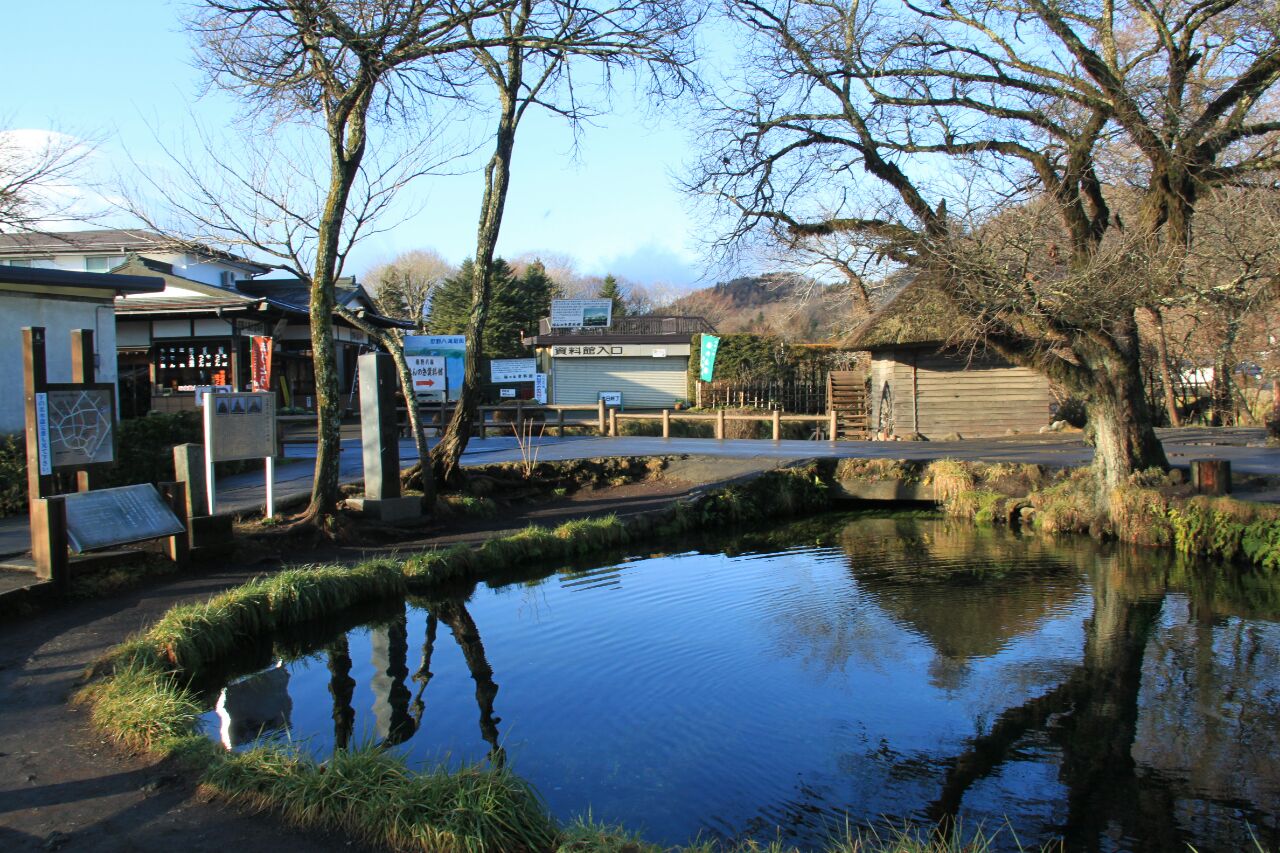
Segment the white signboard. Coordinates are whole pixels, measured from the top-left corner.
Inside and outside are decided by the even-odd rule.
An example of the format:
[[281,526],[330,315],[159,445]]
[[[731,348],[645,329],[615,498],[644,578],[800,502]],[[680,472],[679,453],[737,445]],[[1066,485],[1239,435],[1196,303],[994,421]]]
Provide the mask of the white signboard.
[[603,401],[607,407],[621,408],[623,395],[621,391],[603,391],[599,393],[599,399]]
[[266,516],[274,516],[274,456],[276,452],[276,400],[274,392],[216,394],[209,396],[203,412],[206,479],[206,486],[210,515],[217,513],[214,462],[260,458],[265,459]]
[[690,353],[690,344],[670,344],[660,347],[647,344],[602,344],[585,343],[581,344],[556,344],[551,347],[552,358],[569,358],[652,357],[656,358],[679,357],[688,357]]
[[503,388],[499,389],[500,393],[500,397],[505,398],[514,398],[516,395],[516,389],[512,388]]
[[551,305],[550,324],[552,328],[607,328],[611,326],[612,299],[570,299],[568,300],[552,300]]
[[526,359],[495,359],[491,361],[491,382],[495,384],[519,382],[534,382],[536,371],[536,361],[532,358]]
[[450,399],[456,400],[463,383],[465,365],[466,339],[464,335],[428,335],[416,336],[405,336],[404,349],[405,357],[430,356],[437,356],[445,359],[446,367],[446,385]]
[[535,374],[534,385],[534,398],[539,404],[546,405],[548,401],[548,393],[547,374],[540,372]]
[[447,388],[447,363],[444,356],[407,356],[406,360],[413,378],[415,396],[422,397],[445,393]]

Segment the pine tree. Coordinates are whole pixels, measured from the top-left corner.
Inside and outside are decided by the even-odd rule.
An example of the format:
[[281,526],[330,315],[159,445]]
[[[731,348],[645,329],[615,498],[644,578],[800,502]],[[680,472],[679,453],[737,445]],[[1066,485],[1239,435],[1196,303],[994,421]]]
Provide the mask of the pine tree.
[[[536,335],[539,318],[548,316],[556,287],[540,262],[530,264],[518,279],[507,263],[500,258],[494,261],[492,299],[481,352],[489,358],[516,358],[529,356],[530,352],[521,342],[521,335]],[[471,306],[471,288],[475,267],[473,261],[469,259],[463,262],[456,275],[445,280],[433,294],[428,327],[431,334],[462,334],[466,333]]]
[[607,274],[596,298],[609,299],[613,302],[612,313],[613,318],[619,318],[627,315],[627,308],[624,294],[617,280],[612,274]]

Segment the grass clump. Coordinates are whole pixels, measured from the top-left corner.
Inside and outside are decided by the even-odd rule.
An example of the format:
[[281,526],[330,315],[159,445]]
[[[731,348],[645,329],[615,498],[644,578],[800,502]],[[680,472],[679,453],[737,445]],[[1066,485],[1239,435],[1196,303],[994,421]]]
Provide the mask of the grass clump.
[[443,494],[438,497],[436,503],[436,509],[439,514],[452,517],[492,518],[496,516],[498,508],[496,502],[489,498],[463,494]]
[[397,754],[370,745],[349,751],[339,750],[325,763],[274,748],[261,748],[227,756],[206,774],[204,788],[257,811],[276,811],[293,825],[306,828],[340,830],[362,841],[404,851],[439,851],[443,853],[469,853],[551,849],[556,838],[555,825],[528,784],[503,767],[475,766],[452,772],[442,769],[414,773]]
[[134,659],[116,669],[111,678],[96,683],[83,698],[91,700],[93,723],[129,748],[139,750],[166,750],[192,734],[201,709],[194,695],[179,685],[176,675]]

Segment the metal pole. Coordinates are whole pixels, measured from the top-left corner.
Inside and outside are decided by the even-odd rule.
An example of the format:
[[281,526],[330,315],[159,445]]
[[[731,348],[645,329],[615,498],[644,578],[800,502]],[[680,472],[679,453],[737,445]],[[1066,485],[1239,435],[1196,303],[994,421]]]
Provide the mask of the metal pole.
[[275,517],[274,500],[274,456],[269,456],[265,458],[265,484],[266,506],[266,517],[271,518]]
[[206,489],[209,515],[216,515],[216,493],[214,473],[214,411],[215,405],[212,394],[206,396],[203,407],[204,431],[204,444]]

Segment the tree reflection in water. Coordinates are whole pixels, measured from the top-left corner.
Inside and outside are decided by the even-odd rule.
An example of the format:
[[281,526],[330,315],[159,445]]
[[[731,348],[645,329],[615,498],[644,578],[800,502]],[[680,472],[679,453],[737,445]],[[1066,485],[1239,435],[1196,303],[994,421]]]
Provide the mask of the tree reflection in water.
[[[418,685],[416,693],[411,693],[406,683],[409,676],[406,613],[402,611],[371,631],[375,729],[380,745],[386,749],[409,741],[421,726],[425,707],[425,691],[432,678],[431,665],[439,623],[447,624],[460,648],[475,686],[481,736],[490,746],[489,759],[500,767],[505,761],[505,753],[500,745],[498,726],[500,719],[494,714],[494,701],[499,689],[486,656],[479,630],[464,603],[460,601],[446,600],[426,604],[427,616],[421,663],[412,680]],[[348,637],[344,633],[326,647],[329,673],[329,692],[333,702],[334,744],[336,749],[347,749],[350,745],[355,723],[355,712],[352,706],[355,682],[350,675],[352,666]]]

